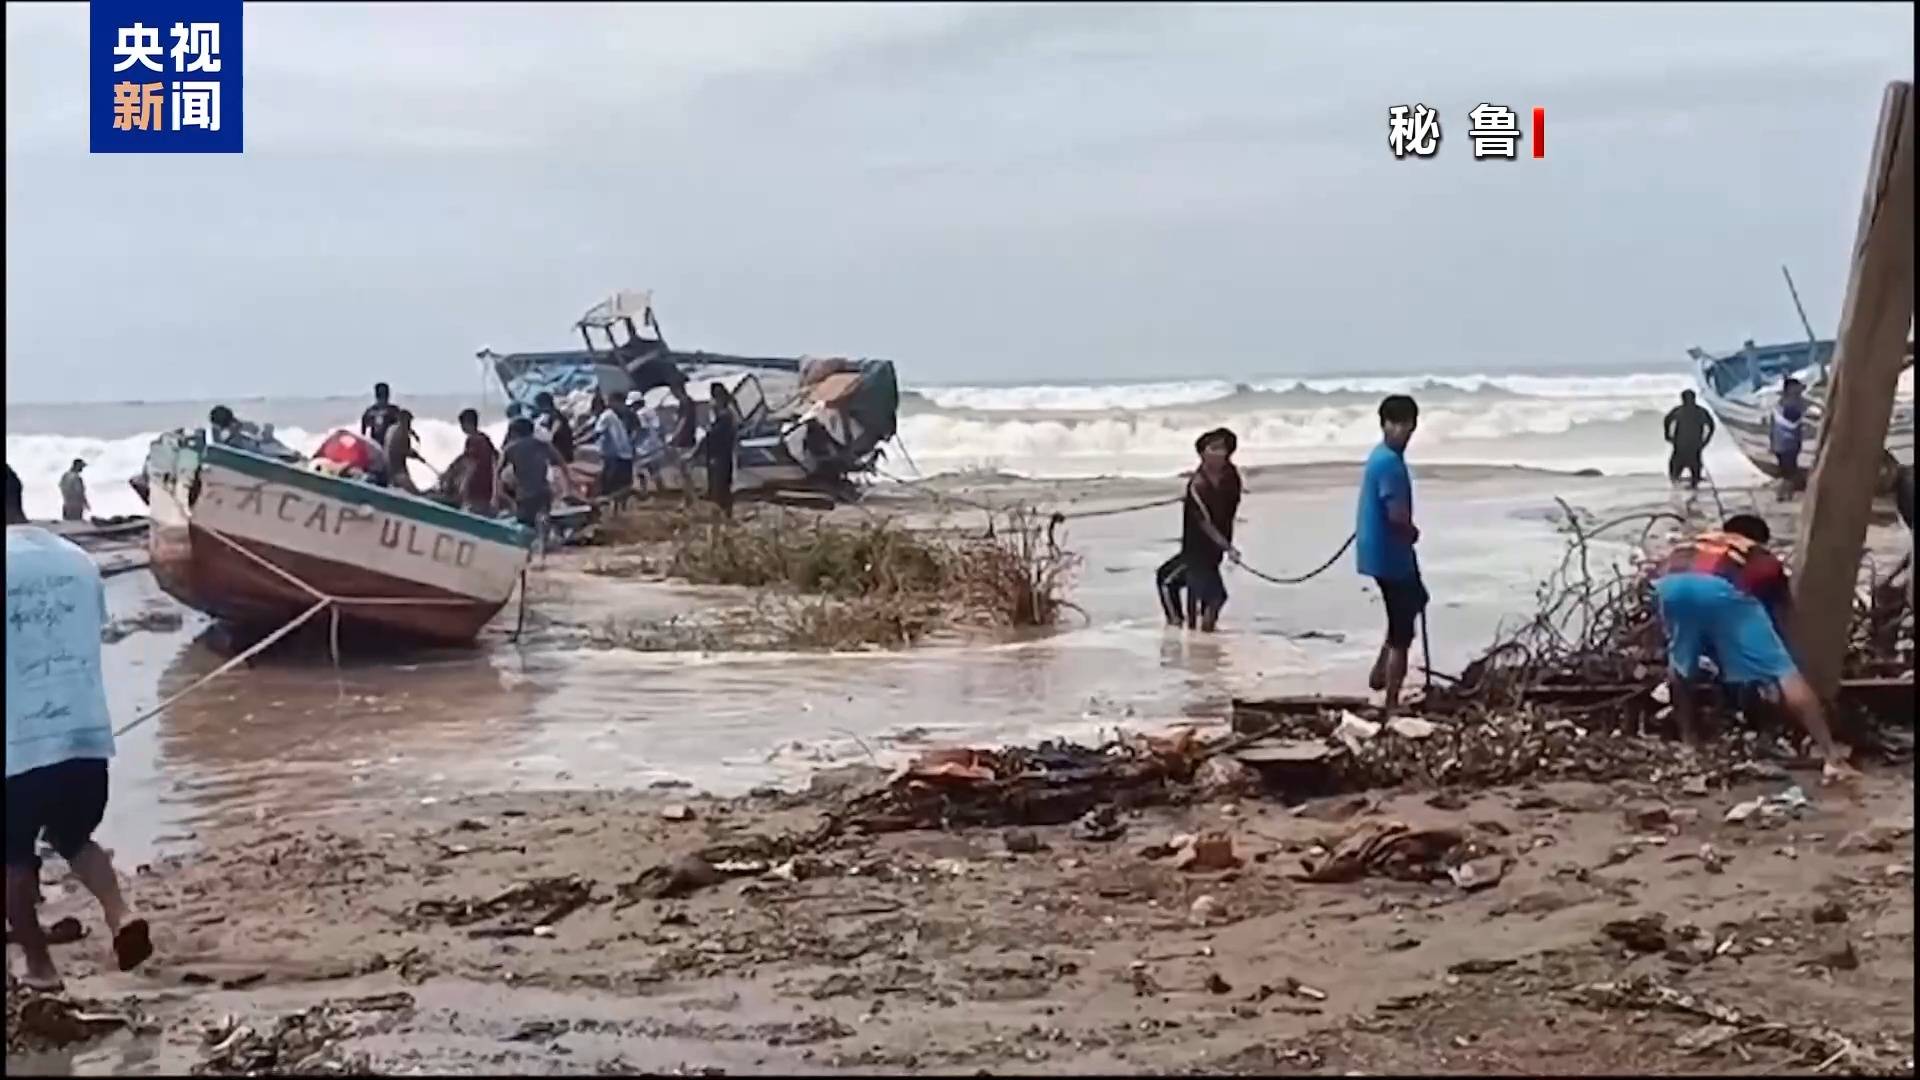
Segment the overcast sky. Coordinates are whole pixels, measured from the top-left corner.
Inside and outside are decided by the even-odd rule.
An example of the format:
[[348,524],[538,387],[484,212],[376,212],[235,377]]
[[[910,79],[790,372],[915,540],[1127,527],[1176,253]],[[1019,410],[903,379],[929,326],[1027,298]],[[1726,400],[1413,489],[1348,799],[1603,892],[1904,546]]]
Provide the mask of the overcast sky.
[[[1177,5],[274,5],[247,7],[244,155],[88,155],[84,4],[7,4],[7,397],[15,401],[353,392],[382,377],[404,392],[475,387],[475,349],[567,348],[571,320],[615,287],[650,287],[675,346],[752,353],[886,356],[910,383],[1676,364],[1686,347],[1800,335],[1777,267],[1791,265],[1817,328],[1833,332],[1883,84],[1913,77],[1911,4],[1329,6]],[[1481,101],[1547,111],[1547,157],[1510,163],[1471,160],[1465,112]],[[1445,142],[1435,161],[1393,160],[1386,143],[1388,106],[1420,102],[1440,108]]]

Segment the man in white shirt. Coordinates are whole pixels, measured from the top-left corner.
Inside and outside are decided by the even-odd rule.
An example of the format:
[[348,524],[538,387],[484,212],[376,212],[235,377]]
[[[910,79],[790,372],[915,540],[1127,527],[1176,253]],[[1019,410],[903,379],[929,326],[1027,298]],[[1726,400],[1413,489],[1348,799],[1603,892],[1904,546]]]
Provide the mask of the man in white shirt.
[[115,749],[102,672],[100,639],[106,620],[104,585],[96,565],[80,547],[26,521],[21,481],[9,465],[6,480],[7,551],[6,718],[6,912],[11,936],[21,947],[27,968],[22,982],[37,989],[58,989],[61,981],[38,917],[40,860],[36,848],[42,834],[101,905],[120,971],[132,970],[152,953],[146,920],[130,917],[110,857],[92,838],[104,815],[108,792],[108,762]]

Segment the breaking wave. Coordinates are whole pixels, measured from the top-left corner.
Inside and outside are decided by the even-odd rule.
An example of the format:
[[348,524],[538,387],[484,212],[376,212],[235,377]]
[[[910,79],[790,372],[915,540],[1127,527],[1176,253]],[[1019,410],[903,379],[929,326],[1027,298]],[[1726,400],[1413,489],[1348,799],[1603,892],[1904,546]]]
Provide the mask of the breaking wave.
[[[147,509],[127,481],[143,470],[150,445],[160,432],[156,430],[125,437],[99,438],[59,435],[7,435],[6,462],[16,470],[23,482],[25,509],[32,519],[53,518],[59,515],[58,479],[76,458],[86,461],[85,477],[90,502],[95,516],[140,515]],[[415,419],[422,456],[436,468],[443,468],[460,454],[465,440],[456,423],[427,419]],[[275,427],[275,437],[289,446],[311,454],[334,428],[312,431],[297,427]],[[434,483],[433,471],[411,464],[413,478],[423,487]],[[506,421],[482,426],[498,446],[505,434]]]
[[[1666,460],[1658,421],[1690,381],[1677,373],[1554,376],[1487,374],[1162,381],[1134,383],[919,387],[903,394],[900,447],[890,450],[884,471],[895,476],[990,469],[1036,477],[1170,476],[1192,467],[1194,436],[1212,426],[1230,426],[1240,438],[1239,459],[1249,465],[1359,460],[1378,439],[1377,402],[1384,393],[1411,392],[1423,409],[1415,453],[1422,462],[1658,473]],[[38,518],[58,514],[57,478],[76,456],[89,462],[88,485],[96,514],[139,514],[145,509],[125,481],[140,469],[154,434],[197,415],[179,404],[117,405],[113,420],[59,420],[60,427],[119,426],[92,434],[7,435],[7,458],[27,487],[27,511]],[[251,402],[242,412],[251,420],[300,419],[276,429],[283,442],[310,452],[333,427],[324,422],[340,410],[342,426],[352,426],[357,402]],[[462,441],[456,424],[427,414],[454,411],[467,403],[450,398],[443,404],[416,404],[422,453],[437,468],[457,457]],[[498,444],[506,423],[497,419],[485,428]],[[416,465],[415,480],[430,484],[434,475]]]
[[905,395],[911,410],[915,399],[937,409],[976,412],[1131,412],[1210,404],[1229,408],[1346,397],[1376,397],[1396,392],[1445,399],[1462,397],[1567,400],[1671,399],[1692,383],[1685,374],[1639,373],[1609,376],[1449,375],[1268,379],[1239,382],[1208,380],[1099,384],[1039,384],[1004,386],[949,386],[916,388]]

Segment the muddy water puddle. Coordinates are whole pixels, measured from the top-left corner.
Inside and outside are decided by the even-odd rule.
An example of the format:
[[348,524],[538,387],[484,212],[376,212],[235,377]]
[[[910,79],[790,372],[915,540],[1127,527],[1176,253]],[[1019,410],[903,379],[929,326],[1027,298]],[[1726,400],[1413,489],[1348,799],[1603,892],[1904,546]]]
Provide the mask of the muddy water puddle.
[[[1081,610],[1053,634],[932,645],[909,651],[842,654],[649,653],[585,646],[580,630],[611,617],[672,618],[743,595],[586,574],[586,558],[557,558],[540,572],[521,641],[508,641],[519,614],[510,606],[475,648],[396,656],[349,655],[337,670],[320,648],[278,653],[201,689],[122,740],[106,835],[136,861],[226,819],[294,818],[361,800],[440,800],[471,791],[685,784],[723,794],[798,782],[822,766],[872,758],[886,765],[930,743],[987,743],[1159,728],[1182,718],[1223,721],[1235,696],[1357,689],[1373,656],[1382,617],[1373,588],[1353,573],[1350,553],[1309,583],[1282,589],[1229,570],[1230,601],[1220,634],[1202,637],[1164,628],[1153,593],[1152,569],[1178,545],[1171,510],[1073,521],[1062,540],[1088,555],[1072,597]],[[1559,481],[1537,479],[1528,484],[1479,482],[1423,488],[1435,666],[1454,670],[1491,637],[1504,614],[1526,609],[1534,582],[1558,559],[1562,541],[1534,512]],[[1351,529],[1351,491],[1324,487],[1251,494],[1241,514],[1240,541],[1250,566],[1295,575],[1323,562]],[[116,716],[130,716],[214,669],[227,655],[219,632],[195,616],[174,632],[139,632],[107,648]],[[115,617],[167,602],[144,574],[111,582]]]

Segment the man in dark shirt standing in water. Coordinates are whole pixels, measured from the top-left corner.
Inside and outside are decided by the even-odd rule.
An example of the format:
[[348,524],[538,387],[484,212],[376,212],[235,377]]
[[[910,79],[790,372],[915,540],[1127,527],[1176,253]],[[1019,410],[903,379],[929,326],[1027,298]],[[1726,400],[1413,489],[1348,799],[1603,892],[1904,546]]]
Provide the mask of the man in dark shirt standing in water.
[[730,391],[721,383],[715,382],[710,385],[711,419],[704,443],[709,497],[727,519],[732,517],[733,476],[738,438],[738,420],[734,413],[734,404]]
[[[1189,481],[1184,500],[1181,551],[1156,571],[1156,580],[1167,624],[1214,632],[1227,596],[1220,567],[1224,557],[1239,563],[1239,553],[1232,543],[1233,525],[1243,491],[1240,475],[1230,459],[1237,448],[1237,437],[1227,428],[1218,428],[1201,435],[1194,444],[1201,463]],[[1183,605],[1181,594],[1183,587],[1187,594]]]
[[1683,471],[1689,474],[1689,488],[1698,489],[1703,469],[1702,452],[1717,430],[1711,412],[1697,404],[1695,392],[1687,389],[1681,393],[1681,404],[1665,415],[1664,426],[1665,439],[1672,445],[1669,463],[1670,481],[1677,484]]

